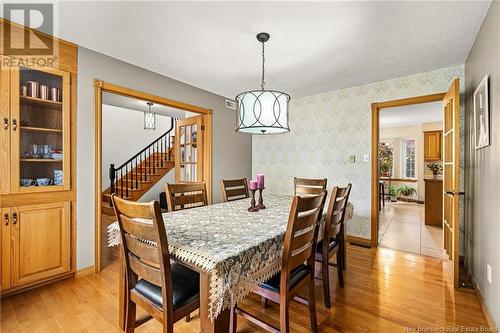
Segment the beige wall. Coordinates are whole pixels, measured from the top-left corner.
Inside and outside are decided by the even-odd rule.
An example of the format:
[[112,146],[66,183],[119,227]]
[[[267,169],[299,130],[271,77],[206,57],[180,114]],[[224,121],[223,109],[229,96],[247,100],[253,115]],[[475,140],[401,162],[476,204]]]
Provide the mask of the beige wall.
[[[500,257],[499,253],[500,229],[500,118],[500,3],[493,1],[467,60],[465,68],[466,74],[466,94],[467,134],[466,144],[467,162],[466,205],[467,226],[466,233],[466,258],[472,273],[473,278],[479,287],[485,303],[497,324],[500,324]],[[474,150],[473,119],[473,93],[480,82],[487,73],[490,77],[489,82],[490,104],[490,146],[479,150]],[[486,273],[487,263],[492,267],[492,282],[488,283]]]
[[402,161],[401,157],[402,141],[404,139],[416,139],[416,176],[417,182],[395,182],[395,186],[412,185],[417,191],[417,195],[416,199],[423,202],[425,199],[425,184],[424,179],[433,177],[432,172],[430,172],[426,166],[428,164],[424,160],[424,131],[438,130],[442,130],[442,123],[439,122],[435,123],[426,123],[415,126],[411,126],[387,128],[380,128],[380,141],[390,141],[394,142],[395,148],[394,155],[395,153],[394,173],[393,178],[401,178],[402,174]]

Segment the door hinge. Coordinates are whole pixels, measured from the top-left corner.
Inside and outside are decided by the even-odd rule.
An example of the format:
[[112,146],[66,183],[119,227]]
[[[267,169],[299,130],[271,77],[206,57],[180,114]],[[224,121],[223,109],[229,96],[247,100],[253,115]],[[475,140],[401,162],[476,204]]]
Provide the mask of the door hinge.
[[205,126],[203,125],[201,125],[201,129],[202,131],[205,130]]

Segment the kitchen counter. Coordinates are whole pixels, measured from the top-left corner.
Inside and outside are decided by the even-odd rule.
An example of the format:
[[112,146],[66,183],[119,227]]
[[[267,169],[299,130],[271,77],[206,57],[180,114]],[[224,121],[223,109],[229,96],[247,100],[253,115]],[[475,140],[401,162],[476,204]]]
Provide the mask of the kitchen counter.
[[443,178],[430,178],[428,179],[424,179],[425,185],[425,224],[429,225],[442,227],[443,195]]

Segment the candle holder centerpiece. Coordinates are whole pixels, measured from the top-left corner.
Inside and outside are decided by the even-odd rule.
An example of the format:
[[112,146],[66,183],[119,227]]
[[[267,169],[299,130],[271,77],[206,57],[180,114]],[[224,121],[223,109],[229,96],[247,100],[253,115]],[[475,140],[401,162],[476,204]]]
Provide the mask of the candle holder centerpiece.
[[259,194],[259,202],[257,206],[258,209],[264,209],[266,208],[264,204],[263,203],[263,197],[262,193],[265,188],[264,183],[265,185],[264,179],[264,175],[262,174],[257,174],[257,179]]
[[258,189],[258,182],[255,180],[251,180],[249,183],[249,189],[251,193],[251,205],[248,209],[249,212],[256,212],[259,210],[256,204],[255,195],[255,194]]
[[259,190],[259,199],[257,207],[259,209],[265,209],[266,207],[263,203],[263,197],[262,193],[265,188],[266,187],[261,187],[257,190]]

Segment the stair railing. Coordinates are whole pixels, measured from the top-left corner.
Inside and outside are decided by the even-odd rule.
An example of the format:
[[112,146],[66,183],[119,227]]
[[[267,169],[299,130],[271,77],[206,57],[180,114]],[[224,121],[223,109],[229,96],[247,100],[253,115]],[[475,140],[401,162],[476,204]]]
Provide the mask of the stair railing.
[[[175,128],[176,120],[178,119],[171,118],[171,124],[170,129],[118,167],[111,163],[109,168],[110,190],[110,194],[116,194],[121,197],[129,197],[129,190],[139,189],[139,185],[148,180],[148,175],[155,174],[158,167],[163,167],[166,162],[172,161],[172,132]],[[112,206],[111,198],[110,205]]]

